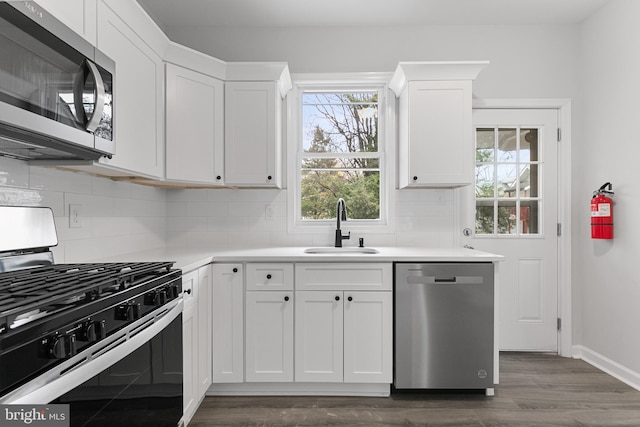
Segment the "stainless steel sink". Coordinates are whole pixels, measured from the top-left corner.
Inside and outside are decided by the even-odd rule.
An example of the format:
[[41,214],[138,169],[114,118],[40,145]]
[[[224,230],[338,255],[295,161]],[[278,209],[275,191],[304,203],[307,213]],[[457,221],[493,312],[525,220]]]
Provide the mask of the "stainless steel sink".
[[376,254],[380,252],[374,248],[362,247],[312,247],[304,250],[304,253],[309,254],[337,254],[341,253],[364,254]]

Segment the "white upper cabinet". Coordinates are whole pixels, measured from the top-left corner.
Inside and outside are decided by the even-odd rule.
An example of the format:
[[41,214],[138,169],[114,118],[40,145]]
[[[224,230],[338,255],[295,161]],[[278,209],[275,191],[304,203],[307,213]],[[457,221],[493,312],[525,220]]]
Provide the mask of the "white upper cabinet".
[[[141,35],[131,29],[139,26],[131,26],[131,22],[150,20],[140,8],[135,8],[133,4],[124,4],[122,10],[118,7],[118,14],[111,7],[101,1],[98,4],[97,47],[116,62],[116,70],[114,86],[114,124],[116,152],[112,159],[100,159],[100,163],[128,172],[134,175],[152,178],[163,178],[164,171],[164,65],[160,56],[151,48],[155,43],[150,38],[146,26],[140,25]],[[152,35],[161,41],[164,36],[158,28]],[[115,6],[119,6],[123,1],[113,1]],[[126,16],[126,20],[119,15]]]
[[227,80],[225,84],[225,184],[241,186],[272,187],[280,188],[282,181],[281,151],[282,143],[282,101],[292,86],[287,65],[282,63],[228,63]]
[[221,80],[169,63],[166,66],[166,179],[170,180],[209,184],[222,184],[224,180],[223,169],[224,165],[223,152],[224,137],[223,126],[223,96],[224,85]]
[[91,43],[95,45],[96,41],[96,14],[97,0],[37,0],[37,3],[63,23]]
[[399,99],[398,123],[399,145],[399,187],[459,187],[473,184],[473,138],[471,117],[472,111],[472,82],[488,62],[484,61],[474,62],[400,62],[389,85]]

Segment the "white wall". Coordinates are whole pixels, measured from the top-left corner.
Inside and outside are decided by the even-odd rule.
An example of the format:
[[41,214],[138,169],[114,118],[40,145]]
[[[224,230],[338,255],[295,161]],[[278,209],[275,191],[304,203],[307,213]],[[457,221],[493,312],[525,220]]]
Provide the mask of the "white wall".
[[[574,145],[574,185],[573,210],[575,214],[573,235],[574,271],[574,284],[580,292],[575,303],[581,304],[582,315],[579,341],[586,355],[611,370],[619,370],[623,375],[627,368],[634,372],[636,384],[640,388],[640,341],[638,333],[640,322],[640,277],[636,269],[640,252],[640,193],[638,163],[640,156],[640,144],[636,128],[640,118],[640,27],[637,22],[640,12],[640,2],[633,0],[614,0],[585,22],[582,28],[581,63],[582,89],[585,99],[581,111],[583,125]],[[615,235],[612,241],[591,240],[589,226],[589,200],[593,191],[608,181],[612,182],[615,193],[614,200]]]
[[[40,167],[31,167],[21,161],[0,157],[0,205],[35,206],[46,206],[53,210],[59,245],[53,249],[55,262],[83,262],[112,256],[123,253],[150,249],[165,245],[165,212],[166,198],[165,191],[83,174]],[[82,228],[69,228],[69,204],[82,204]]]
[[171,39],[226,61],[287,61],[292,73],[393,71],[399,61],[438,60],[490,60],[491,64],[482,71],[474,86],[475,97],[508,98],[520,97],[535,98],[567,98],[576,94],[576,80],[579,39],[579,27],[575,26],[434,26],[428,27],[336,28],[242,28],[168,27],[167,34]]

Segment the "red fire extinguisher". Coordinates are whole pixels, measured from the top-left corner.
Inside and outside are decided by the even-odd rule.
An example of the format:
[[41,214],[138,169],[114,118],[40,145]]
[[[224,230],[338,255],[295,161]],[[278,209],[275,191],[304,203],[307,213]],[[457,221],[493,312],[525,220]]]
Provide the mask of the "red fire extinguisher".
[[[607,182],[594,192],[591,201],[591,237],[594,239],[613,239],[613,202],[611,196],[613,196],[612,187],[611,183]],[[608,191],[604,189],[608,187]]]

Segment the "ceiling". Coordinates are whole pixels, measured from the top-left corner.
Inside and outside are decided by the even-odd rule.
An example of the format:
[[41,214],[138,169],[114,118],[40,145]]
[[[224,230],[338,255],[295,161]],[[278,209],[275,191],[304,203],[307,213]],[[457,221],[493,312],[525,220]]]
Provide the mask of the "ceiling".
[[580,23],[609,0],[179,0],[137,0],[162,29],[177,26],[252,27],[265,27],[348,26],[352,27],[379,26],[456,25],[556,25]]

